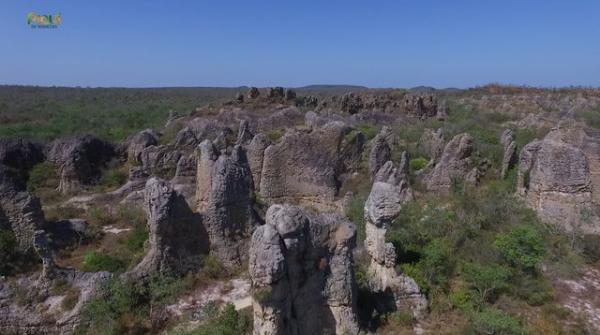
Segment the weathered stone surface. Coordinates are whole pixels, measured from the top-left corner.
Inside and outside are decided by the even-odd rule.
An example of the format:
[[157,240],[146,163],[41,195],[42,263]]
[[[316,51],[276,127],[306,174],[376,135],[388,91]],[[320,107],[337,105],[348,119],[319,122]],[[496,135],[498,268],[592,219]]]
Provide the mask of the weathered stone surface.
[[385,239],[388,225],[398,216],[403,204],[413,199],[413,194],[408,181],[408,155],[404,153],[400,166],[396,167],[390,160],[380,169],[375,178],[371,192],[365,204],[365,226],[366,230],[365,247],[371,259],[369,267],[369,288],[373,293],[389,295],[395,306],[389,306],[394,310],[409,309],[415,318],[420,318],[426,310],[427,304],[425,296],[421,294],[417,284],[413,279],[395,270],[396,254],[394,246]]
[[357,334],[359,330],[356,312],[356,287],[352,265],[352,249],[355,244],[356,230],[353,224],[336,214],[315,214],[290,205],[272,205],[267,212],[266,224],[257,228],[253,235],[250,247],[249,269],[253,287],[254,334],[321,334],[325,332],[339,334]]
[[364,138],[361,133],[354,133],[354,136],[346,136],[352,129],[337,122],[331,122],[322,127],[306,131],[288,130],[279,143],[271,145],[265,150],[260,181],[260,194],[263,199],[271,203],[283,203],[287,202],[309,204],[317,206],[331,204],[338,191],[340,175],[351,168],[349,165],[358,161],[364,145]]
[[240,121],[240,122],[236,144],[245,144],[253,139],[254,135],[252,133],[249,128],[249,121],[245,120]]
[[115,147],[110,143],[89,135],[85,135],[59,139],[51,143],[48,147],[47,158],[59,166],[60,181],[58,189],[65,194],[77,192],[84,186],[93,184],[100,178],[102,169],[111,160],[116,156]]
[[191,271],[197,270],[200,265],[200,256],[208,251],[208,243],[206,233],[203,229],[200,215],[193,213],[183,197],[175,192],[169,182],[156,178],[150,178],[145,185],[144,208],[148,217],[149,243],[149,250],[145,257],[132,271],[130,275],[135,278],[141,278],[155,274],[181,274]]
[[152,175],[166,176],[170,177],[173,176],[177,168],[177,163],[183,155],[183,151],[177,149],[172,145],[163,145],[157,146],[153,145],[145,148],[140,155],[140,160],[142,168],[148,173]]
[[247,96],[249,99],[253,99],[257,98],[260,94],[260,91],[255,87],[251,87],[248,91]]
[[269,88],[268,95],[269,98],[283,98],[285,93],[284,92],[284,88],[282,87],[271,87],[273,88]]
[[464,133],[455,136],[445,147],[443,152],[438,161],[428,167],[428,171],[425,172],[423,176],[427,189],[431,191],[438,191],[445,192],[449,191],[454,180],[463,181],[467,174],[471,169],[472,162],[473,146],[473,141],[470,135]]
[[23,139],[0,139],[0,164],[13,169],[17,172],[19,178],[16,181],[22,189],[23,188],[29,172],[33,166],[44,160],[43,146],[39,143]]
[[154,146],[158,144],[158,137],[155,132],[151,129],[146,129],[134,135],[128,140],[127,151],[127,156],[129,161],[138,163],[141,161],[140,157],[143,150],[150,146]]
[[289,88],[285,90],[285,100],[294,100],[296,97],[296,93],[293,89],[289,89]]
[[180,146],[196,146],[199,142],[194,131],[188,127],[185,127],[179,131],[176,136],[175,141],[175,145]]
[[342,96],[340,106],[342,111],[346,112],[350,114],[355,114],[359,112],[363,107],[362,99],[359,95],[352,93],[348,93]]
[[441,128],[435,130],[427,128],[424,131],[419,141],[418,146],[421,151],[428,155],[433,163],[437,162],[443,152],[445,140]]
[[260,187],[263,164],[264,153],[266,149],[271,143],[267,136],[259,132],[252,140],[249,145],[247,145],[246,149],[249,165],[252,175],[256,191],[260,191]]
[[235,145],[230,155],[218,153],[210,141],[204,141],[200,146],[200,157],[198,161],[197,188],[196,193],[199,211],[203,211],[205,216],[205,223],[209,236],[211,253],[213,253],[227,266],[239,265],[247,256],[247,244],[256,222],[252,207],[254,187],[248,161],[244,149],[240,146]]
[[564,230],[592,234],[600,234],[600,220],[599,215],[600,193],[596,191],[600,186],[600,139],[595,136],[589,136],[582,128],[569,124],[562,124],[555,128],[542,140],[536,140],[526,145],[520,152],[517,181],[517,192],[538,214],[542,220],[551,223]]
[[38,230],[34,232],[33,242],[33,246],[36,252],[39,256],[42,261],[43,268],[40,276],[40,280],[50,280],[55,276],[56,267],[50,248],[46,234],[44,230]]
[[[2,181],[0,184],[0,228],[8,228],[14,233],[17,243],[17,250],[24,253],[28,252],[32,250],[32,242],[36,231],[43,228],[44,222],[44,216],[39,199],[28,192],[22,191],[18,191],[19,187],[12,184],[13,179],[5,177],[0,177]],[[0,168],[0,175],[6,174]]]
[[371,142],[371,150],[369,156],[369,172],[372,179],[376,175],[379,170],[385,163],[391,159],[391,147],[392,143],[390,142],[391,130],[388,126],[384,126]]
[[506,129],[501,136],[501,143],[504,147],[504,151],[502,163],[501,168],[501,177],[502,179],[506,178],[509,170],[517,164],[518,160],[517,148],[513,133],[511,129]]

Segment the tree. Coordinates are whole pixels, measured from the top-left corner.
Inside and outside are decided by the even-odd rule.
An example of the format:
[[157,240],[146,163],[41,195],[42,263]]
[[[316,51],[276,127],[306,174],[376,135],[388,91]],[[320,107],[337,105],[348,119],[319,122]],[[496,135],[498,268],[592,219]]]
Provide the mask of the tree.
[[507,233],[498,234],[496,238],[495,243],[505,259],[513,265],[528,270],[534,269],[542,261],[545,251],[544,241],[538,230],[530,226],[521,226],[514,229]]
[[481,302],[487,301],[491,294],[495,294],[509,286],[508,282],[511,276],[509,269],[499,265],[485,265],[474,263],[466,263],[462,269],[462,273],[465,280],[478,294]]

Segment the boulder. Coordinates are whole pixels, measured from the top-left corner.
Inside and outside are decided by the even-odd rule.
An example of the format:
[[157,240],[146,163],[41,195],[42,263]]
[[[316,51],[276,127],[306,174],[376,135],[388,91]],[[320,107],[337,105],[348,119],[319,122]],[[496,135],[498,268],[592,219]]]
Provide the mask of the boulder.
[[388,126],[384,126],[371,142],[371,150],[369,154],[369,172],[372,179],[379,170],[385,163],[391,159],[391,146],[392,144],[390,140],[391,134],[391,130]]
[[106,167],[109,161],[116,157],[116,151],[114,146],[110,143],[90,135],[79,136],[64,138],[56,140],[49,144],[47,151],[47,156],[49,160],[56,164],[59,168],[59,172],[60,180],[58,189],[64,194],[73,193],[79,191],[82,187],[91,185],[98,181],[101,176],[102,168]]
[[501,143],[504,148],[503,158],[501,168],[501,178],[505,179],[507,175],[509,170],[517,164],[518,160],[517,148],[513,133],[511,129],[506,129],[501,136]]
[[151,129],[146,129],[134,135],[128,140],[127,151],[127,157],[130,162],[138,163],[141,161],[140,157],[143,150],[150,146],[154,146],[158,144],[158,137],[155,132]]
[[352,93],[346,93],[346,94],[342,96],[340,106],[342,111],[351,114],[355,114],[359,112],[363,107],[362,99],[359,95]]
[[472,155],[474,150],[472,137],[465,133],[455,136],[445,147],[438,161],[430,164],[423,174],[423,179],[428,190],[433,191],[448,192],[454,181],[463,181],[472,168]]
[[260,180],[260,192],[261,198],[270,203],[282,203],[286,202],[327,207],[331,205],[338,192],[340,184],[340,175],[345,172],[351,170],[351,165],[358,162],[364,145],[364,138],[360,132],[352,132],[351,128],[337,122],[331,122],[322,127],[309,130],[288,130],[278,143],[271,145],[264,151],[264,155]]
[[240,122],[236,144],[245,144],[252,140],[254,136],[250,130],[249,127],[249,121],[245,120],[240,121]]
[[178,162],[184,154],[183,150],[178,150],[174,145],[163,145],[157,146],[153,145],[143,149],[140,155],[140,164],[145,172],[151,175],[156,175],[164,177],[173,177],[176,171]]
[[252,207],[253,203],[254,191],[252,176],[245,150],[240,146],[236,145],[232,150],[231,154],[219,153],[210,141],[205,140],[200,146],[197,173],[197,187],[196,194],[198,206],[198,210],[204,212],[206,228],[209,236],[211,253],[215,254],[226,266],[231,267],[239,265],[247,258],[247,249],[250,236],[257,222]]
[[418,148],[430,158],[434,163],[437,162],[443,152],[445,140],[441,128],[437,130],[426,128],[423,133],[418,143]]
[[415,318],[421,318],[427,309],[427,301],[414,280],[402,273],[397,272],[395,268],[396,258],[396,252],[392,243],[386,241],[386,235],[389,224],[398,216],[403,204],[414,199],[412,190],[408,182],[408,155],[403,153],[402,163],[397,167],[390,160],[380,169],[375,178],[372,189],[365,204],[364,208],[366,236],[364,246],[371,259],[368,270],[369,276],[368,286],[371,293],[385,296],[394,303],[389,307],[391,311],[396,310],[409,310]]
[[284,89],[283,87],[273,87],[269,89],[268,93],[268,97],[271,98],[283,98],[285,94]]
[[253,292],[254,334],[357,334],[359,330],[356,309],[356,284],[354,279],[352,250],[355,246],[356,228],[351,222],[336,214],[316,214],[290,205],[273,205],[267,211],[266,224],[257,228],[252,237],[249,252],[250,256],[249,269]]
[[256,99],[260,95],[260,91],[256,87],[252,87],[248,90],[247,97],[250,99]]
[[0,139],[0,164],[2,164],[6,167],[14,169],[18,174],[18,180],[15,180],[23,189],[29,172],[33,166],[41,162],[45,159],[44,150],[43,146],[39,143],[23,139]]
[[195,271],[200,267],[202,255],[208,252],[208,242],[206,233],[202,225],[202,220],[200,216],[192,211],[183,197],[176,192],[168,181],[153,177],[147,181],[144,193],[144,209],[147,215],[147,223],[149,234],[149,249],[143,260],[127,275],[136,278],[145,278],[152,275],[184,274],[189,271]]
[[553,224],[558,228],[563,231],[590,234],[600,234],[600,218],[599,213],[600,195],[597,191],[600,187],[600,137],[593,133],[588,134],[584,129],[575,124],[564,123],[551,130],[549,134],[542,140],[535,140],[526,145],[519,154],[519,162],[517,174],[517,194],[521,196],[531,208],[535,210],[543,221]]

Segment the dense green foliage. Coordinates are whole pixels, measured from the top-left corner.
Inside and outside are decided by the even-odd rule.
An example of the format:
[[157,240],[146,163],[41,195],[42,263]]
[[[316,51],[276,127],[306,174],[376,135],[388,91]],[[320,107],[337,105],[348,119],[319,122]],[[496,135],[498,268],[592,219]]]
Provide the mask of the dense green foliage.
[[204,308],[203,313],[206,319],[201,326],[191,331],[179,331],[173,332],[173,335],[239,335],[250,334],[252,329],[252,322],[251,315],[241,312],[236,311],[233,304],[227,304],[220,309],[215,303],[210,303]]
[[71,134],[92,133],[109,140],[121,140],[129,135],[146,128],[159,126],[165,123],[171,109],[185,115],[195,108],[209,103],[234,97],[236,92],[242,91],[246,88],[149,88],[145,89],[113,88],[80,88],[13,86],[0,86],[0,137],[16,136],[49,139]]
[[119,272],[125,270],[126,264],[121,260],[109,255],[99,253],[95,251],[86,252],[82,266],[82,270],[88,272],[96,272],[100,271]]

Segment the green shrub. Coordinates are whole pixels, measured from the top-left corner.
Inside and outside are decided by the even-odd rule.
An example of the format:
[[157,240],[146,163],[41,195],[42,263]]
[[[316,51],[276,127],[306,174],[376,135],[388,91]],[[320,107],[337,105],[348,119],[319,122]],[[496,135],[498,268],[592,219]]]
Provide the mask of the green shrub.
[[525,274],[514,278],[512,285],[512,293],[532,306],[539,306],[551,302],[554,298],[554,293],[552,285],[544,278],[542,276]]
[[582,238],[582,253],[587,263],[594,263],[600,261],[600,235],[584,235]]
[[191,290],[194,284],[194,278],[190,275],[184,277],[162,276],[155,276],[150,279],[148,286],[148,291],[150,302],[154,305],[164,305],[172,302],[180,295]]
[[505,259],[512,264],[521,268],[530,270],[535,268],[543,259],[545,252],[545,247],[543,237],[537,229],[531,226],[522,226],[512,229],[511,232],[498,234],[496,238],[495,243]]
[[110,212],[107,208],[95,207],[90,207],[88,211],[88,215],[90,220],[90,223],[102,226],[110,225],[116,223],[118,219],[110,213]]
[[246,313],[236,311],[233,304],[227,304],[219,310],[213,305],[208,306],[210,310],[204,312],[208,319],[202,325],[195,329],[190,331],[181,331],[174,334],[181,335],[239,335],[250,334],[252,329],[252,317]]
[[474,299],[472,291],[464,289],[459,289],[452,291],[449,295],[449,299],[452,305],[464,311],[469,311],[473,310],[474,306],[473,301]]
[[112,257],[114,256],[100,254],[95,251],[86,252],[82,266],[82,270],[86,272],[96,272],[100,271],[119,272],[125,270],[126,266],[122,260]]
[[104,189],[111,189],[116,188],[126,183],[128,179],[128,171],[125,166],[125,168],[117,168],[109,169],[104,171],[98,185],[99,186]]
[[523,335],[528,333],[517,319],[499,310],[491,308],[487,308],[478,313],[473,316],[471,326],[475,334],[480,334],[484,335],[488,334],[501,335]]
[[0,229],[0,275],[7,275],[13,268],[13,262],[17,255],[17,242],[14,234],[11,230],[7,229]]
[[46,188],[47,189],[56,189],[59,184],[59,177],[57,173],[58,169],[56,165],[48,161],[36,164],[31,170],[29,174],[29,178],[27,182],[27,190],[30,192],[35,192],[40,189]]
[[439,286],[447,286],[449,278],[452,273],[454,266],[452,256],[451,258],[452,250],[450,245],[445,239],[435,239],[426,245],[422,252],[421,257],[417,265],[429,283]]
[[410,170],[413,171],[418,171],[422,169],[428,164],[429,160],[423,157],[416,157],[418,158],[411,159],[410,162]]
[[377,134],[379,130],[378,129],[374,124],[368,123],[360,123],[356,125],[355,124],[354,128],[362,133],[367,141],[373,139]]
[[226,274],[225,268],[223,266],[220,261],[216,256],[210,254],[203,257],[202,262],[202,270],[204,274],[210,278],[214,279],[223,278]]
[[366,199],[365,197],[354,196],[351,201],[346,211],[346,216],[356,225],[357,233],[357,241],[362,241],[358,243],[361,243],[364,241],[366,235],[365,231],[364,212],[364,206]]
[[493,264],[485,265],[474,263],[465,263],[462,268],[462,273],[463,277],[470,287],[476,291],[480,302],[483,303],[487,302],[488,298],[495,295],[505,289],[509,286],[509,280],[511,276],[510,270],[502,266]]
[[588,110],[577,112],[577,116],[581,119],[583,119],[587,125],[594,128],[599,128],[600,130],[600,109],[595,109],[597,110]]
[[397,326],[404,327],[413,326],[415,322],[415,320],[411,312],[409,311],[396,311],[387,316],[387,320]]

